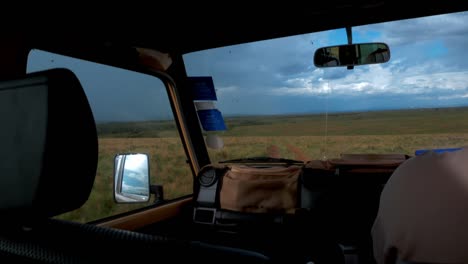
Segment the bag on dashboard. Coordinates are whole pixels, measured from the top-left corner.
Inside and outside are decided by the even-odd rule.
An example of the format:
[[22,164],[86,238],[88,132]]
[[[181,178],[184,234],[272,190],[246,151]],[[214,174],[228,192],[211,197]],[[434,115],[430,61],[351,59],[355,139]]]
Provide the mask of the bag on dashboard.
[[300,205],[299,198],[299,181],[302,171],[303,165],[267,165],[258,166],[235,164],[207,166],[202,169],[197,178],[197,183],[194,191],[196,199],[194,213],[194,221],[198,223],[214,224],[217,220],[231,218],[247,218],[254,215],[275,215],[294,214],[296,210]]
[[224,175],[220,191],[220,208],[233,211],[252,213],[294,213],[297,206],[298,186],[299,175],[302,167],[298,166],[257,168],[245,166],[231,166]]

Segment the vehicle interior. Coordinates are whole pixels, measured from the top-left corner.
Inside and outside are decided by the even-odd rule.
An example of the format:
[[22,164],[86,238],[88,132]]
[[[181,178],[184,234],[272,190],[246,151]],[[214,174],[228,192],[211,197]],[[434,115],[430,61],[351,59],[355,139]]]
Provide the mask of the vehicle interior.
[[[182,23],[174,23],[174,14],[158,13],[158,19],[142,16],[122,24],[98,23],[66,31],[51,28],[38,31],[33,28],[3,35],[0,45],[0,118],[1,122],[0,201],[0,262],[5,263],[78,263],[154,261],[160,263],[190,261],[211,263],[375,263],[371,230],[378,211],[381,193],[392,174],[405,161],[427,149],[454,150],[468,145],[467,107],[468,55],[464,51],[468,34],[465,26],[468,4],[458,1],[423,2],[414,9],[400,3],[374,0],[333,1],[305,6],[274,8],[270,11],[240,8],[232,13],[200,10],[184,14]],[[233,207],[222,208],[227,196],[220,187],[229,185],[228,173],[243,166],[265,171],[269,168],[300,168],[294,182],[294,193],[285,195],[293,200],[293,212],[263,210],[265,205],[236,207],[240,203],[256,200],[258,190],[282,206],[286,204],[273,180],[250,186],[233,197]],[[460,53],[451,53],[453,46]]]

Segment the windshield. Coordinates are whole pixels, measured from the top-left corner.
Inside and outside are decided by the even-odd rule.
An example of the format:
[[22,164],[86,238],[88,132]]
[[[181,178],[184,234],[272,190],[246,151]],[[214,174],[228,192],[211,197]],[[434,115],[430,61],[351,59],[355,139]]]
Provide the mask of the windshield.
[[414,155],[417,150],[426,149],[460,147],[468,144],[468,54],[465,50],[468,43],[468,17],[466,12],[355,27],[353,29],[353,43],[383,42],[389,45],[392,57],[388,63],[357,66],[351,71],[345,67],[333,68],[318,68],[314,66],[313,57],[316,48],[347,43],[346,30],[341,29],[226,47],[186,54],[184,58],[188,76],[212,76],[217,95],[215,106],[222,113],[227,130],[209,133],[218,135],[223,141],[223,148],[214,149],[208,148],[212,162],[233,159],[261,156],[288,158],[302,160],[339,158],[341,154],[361,153],[400,154]]

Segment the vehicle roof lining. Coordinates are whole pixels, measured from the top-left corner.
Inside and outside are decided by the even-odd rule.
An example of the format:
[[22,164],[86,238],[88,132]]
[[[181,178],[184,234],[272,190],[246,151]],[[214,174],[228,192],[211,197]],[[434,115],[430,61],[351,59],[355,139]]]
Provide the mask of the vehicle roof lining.
[[[364,0],[357,1],[345,0],[330,0],[325,3],[313,3],[312,8],[305,6],[289,7],[285,6],[271,7],[264,7],[262,11],[243,8],[238,9],[234,7],[229,13],[224,12],[220,13],[209,10],[201,10],[184,14],[180,21],[157,26],[154,22],[156,16],[159,21],[174,21],[173,15],[161,13],[152,18],[143,16],[135,20],[118,22],[109,26],[110,22],[97,24],[93,24],[91,29],[78,28],[65,32],[49,28],[46,32],[40,31],[41,37],[36,37],[33,29],[30,34],[33,47],[70,56],[108,64],[120,65],[131,63],[127,61],[112,62],[110,58],[115,58],[116,52],[120,55],[133,51],[125,49],[132,47],[144,47],[174,54],[183,54],[208,49],[251,42],[341,28],[348,26],[355,26],[440,14],[464,11],[468,10],[468,2],[462,3],[458,1],[427,1],[419,8],[411,9],[405,4],[388,1]],[[101,32],[95,36],[90,33]]]

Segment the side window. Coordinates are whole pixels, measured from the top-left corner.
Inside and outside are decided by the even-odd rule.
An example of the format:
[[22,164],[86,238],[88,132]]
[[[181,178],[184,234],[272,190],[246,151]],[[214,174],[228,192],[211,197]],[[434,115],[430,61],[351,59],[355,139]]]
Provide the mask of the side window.
[[99,160],[97,173],[92,191],[88,200],[82,207],[74,211],[58,216],[58,218],[82,222],[87,222],[148,206],[154,202],[153,196],[148,203],[138,204],[118,204],[114,202],[113,193],[113,182],[114,156],[120,153],[147,153],[150,158],[150,170],[151,184],[163,185],[165,200],[173,199],[192,193],[192,176],[175,122],[164,83],[156,77],[109,66],[86,61],[38,50],[32,50],[29,55],[28,62],[28,72],[32,72],[55,68],[67,68],[74,72],[80,81],[89,100],[97,126],[99,141]]

